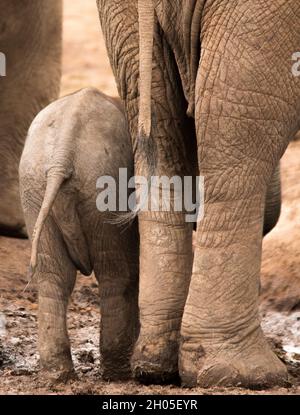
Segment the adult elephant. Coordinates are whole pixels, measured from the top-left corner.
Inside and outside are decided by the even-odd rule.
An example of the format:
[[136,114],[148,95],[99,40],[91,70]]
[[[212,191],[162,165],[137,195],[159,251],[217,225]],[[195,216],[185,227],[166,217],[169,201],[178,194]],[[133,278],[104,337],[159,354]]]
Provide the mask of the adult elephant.
[[18,179],[18,166],[28,127],[35,116],[41,109],[58,96],[61,72],[62,26],[62,0],[28,0],[0,0],[1,15],[0,20],[0,48],[3,70],[6,65],[6,70],[2,71],[1,75],[7,74],[0,77],[0,191],[1,195],[0,204],[0,234],[17,235],[24,235],[24,221],[20,203]]
[[[192,265],[192,226],[186,223],[184,212],[144,212],[139,213],[140,246],[140,294],[139,299],[141,330],[132,361],[135,376],[143,380],[160,381],[170,380],[178,371],[177,355],[179,342],[179,371],[183,384],[204,386],[217,385],[269,386],[284,383],[288,377],[285,367],[270,349],[261,329],[258,308],[264,209],[266,193],[280,159],[299,126],[300,100],[300,79],[292,75],[292,56],[300,47],[300,4],[292,0],[126,0],[98,0],[100,19],[111,63],[121,96],[125,103],[135,154],[136,175],[152,174],[152,156],[155,149],[155,174],[167,176],[197,174],[193,167],[197,158],[200,171],[205,180],[205,214],[197,229],[195,256]],[[151,113],[155,122],[151,127]]]

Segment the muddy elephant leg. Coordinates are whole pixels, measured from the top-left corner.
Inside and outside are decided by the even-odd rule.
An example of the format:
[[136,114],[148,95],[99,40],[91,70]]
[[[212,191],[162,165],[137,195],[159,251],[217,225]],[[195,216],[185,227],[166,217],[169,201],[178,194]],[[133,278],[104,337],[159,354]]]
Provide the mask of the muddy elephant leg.
[[268,185],[265,206],[264,217],[263,236],[267,235],[276,225],[280,217],[281,209],[281,201],[282,203],[281,194],[281,184],[280,165],[278,165],[273,176],[271,181]]
[[[275,33],[268,19],[270,11],[266,9],[260,18],[265,18],[264,33],[273,33],[265,45],[257,51],[254,42],[249,41],[246,28],[236,23],[240,21],[239,14],[246,14],[254,25],[251,30],[260,34],[261,27],[254,28],[257,20],[249,18],[258,10],[248,10],[242,3],[237,6],[234,17],[228,14],[225,37],[219,13],[215,17],[216,26],[204,21],[201,58],[196,87],[196,121],[199,167],[205,181],[205,197],[204,216],[197,229],[196,246],[192,277],[182,323],[182,343],[180,357],[180,369],[183,383],[189,386],[197,384],[206,387],[214,385],[238,385],[248,387],[260,387],[286,383],[287,372],[285,367],[272,351],[261,329],[258,306],[264,210],[267,189],[279,161],[298,125],[299,91],[296,87],[296,82],[290,74],[289,58],[295,45],[286,46],[280,36]],[[276,61],[275,50],[282,50],[282,65],[280,73],[272,62]],[[275,78],[278,89],[270,94],[269,88]],[[260,38],[260,45],[264,44],[264,34]],[[278,16],[279,20],[284,22],[284,16]],[[269,24],[269,32],[265,29]]]
[[[35,276],[38,284],[38,298],[39,302],[38,315],[38,347],[40,358],[40,362],[41,376],[49,379],[53,381],[65,381],[74,376],[74,373],[66,321],[68,301],[74,287],[76,276],[76,269],[70,260],[58,228],[52,218],[49,218],[44,228],[40,243],[39,250],[38,268]],[[31,233],[32,228],[29,224],[28,228]]]
[[[192,278],[182,324],[182,341],[180,361],[181,377],[184,385],[192,386],[197,384],[202,387],[239,385],[248,387],[265,386],[285,382],[287,373],[284,366],[271,350],[262,332],[258,310],[260,264],[261,260],[262,226],[264,202],[264,193],[251,190],[254,184],[248,183],[247,194],[239,195],[237,200],[224,194],[221,199],[213,195],[218,182],[222,177],[221,171],[219,177],[206,177],[206,194],[205,217],[197,229],[195,256]],[[245,176],[238,179],[243,180],[247,181]]]
[[[146,383],[155,383],[178,382],[178,354],[180,338],[180,329],[184,306],[190,281],[192,266],[192,223],[187,223],[184,212],[174,212],[174,198],[179,196],[170,191],[170,211],[164,211],[160,205],[160,212],[148,211],[140,212],[139,217],[140,247],[140,280],[139,303],[141,327],[140,334],[132,360],[132,367],[136,379]],[[155,121],[152,132],[152,137],[156,145],[157,166],[154,175],[170,179],[175,176],[183,177],[193,174],[192,165],[187,148],[193,141],[195,137],[186,118],[186,106],[173,56],[162,34],[158,31],[155,38],[153,80],[154,87],[152,92],[154,115]],[[138,148],[135,158],[136,175],[147,176],[149,172],[142,161],[146,155]]]
[[[141,327],[140,335],[135,350],[132,361],[132,366],[135,377],[139,380],[146,383],[178,382],[178,355],[181,321],[191,275],[192,263],[192,223],[187,223],[184,212],[174,212],[174,195],[171,191],[171,211],[147,212],[140,212],[139,217],[140,247],[140,280],[139,303]],[[154,80],[156,87],[153,91],[156,124],[152,132],[153,138],[157,146],[157,163],[155,175],[160,177],[164,176],[169,179],[175,176],[183,177],[191,175],[190,165],[187,154],[187,142],[193,142],[194,136],[185,119],[186,110],[178,79],[172,60],[166,64],[170,70],[169,74],[163,72],[158,64],[153,72]],[[148,173],[141,164],[141,159],[144,155],[138,152],[135,159],[136,174],[146,177]],[[169,54],[168,47],[163,41],[162,45],[156,47],[157,60]]]
[[[132,368],[136,379],[147,382],[162,382],[177,378],[178,374],[178,358],[179,336],[182,314],[190,280],[192,263],[192,226],[186,223],[184,214],[171,212],[141,212],[139,216],[140,248],[140,276],[139,305],[141,329],[132,360]],[[173,55],[161,31],[156,27],[154,51],[153,80],[152,90],[154,114],[154,128],[152,136],[156,148],[148,158],[157,161],[155,175],[168,177],[190,175],[186,145],[194,140],[194,135],[189,133],[186,117],[186,107],[179,77]],[[97,0],[104,35],[121,96],[124,100],[132,139],[137,150],[135,154],[135,175],[147,177],[154,173],[149,171],[145,153],[136,142],[139,106],[138,75],[139,50],[137,2],[126,2],[117,0],[113,9],[104,0]]]
[[[266,187],[259,185],[260,179],[255,171],[256,166],[252,164],[237,165],[232,169],[233,159],[224,157],[224,148],[217,146],[210,155],[208,150],[201,147],[201,157],[205,157],[206,163],[211,156],[211,168],[202,166],[201,174],[205,176],[205,215],[197,230],[195,255],[192,278],[182,324],[182,341],[180,361],[181,377],[184,385],[191,386],[197,384],[204,387],[219,385],[229,386],[236,385],[251,387],[284,383],[287,377],[286,369],[270,349],[261,329],[258,308],[262,239],[262,232]],[[206,135],[213,134],[213,118],[208,117],[206,127]],[[217,167],[216,160],[221,160],[221,164]],[[204,127],[203,122],[198,132]]]
[[136,223],[126,231],[120,233],[120,228],[116,225],[104,225],[102,232],[106,235],[114,235],[112,238],[99,241],[97,245],[95,268],[96,277],[99,283],[100,303],[101,320],[100,323],[100,348],[101,370],[102,377],[107,380],[122,380],[131,376],[130,361],[139,330],[138,291],[138,236]]
[[139,225],[141,240],[140,263],[140,292],[139,299],[141,330],[132,363],[135,376],[143,382],[160,383],[177,381],[178,373],[178,355],[180,326],[190,278],[192,257],[191,249],[192,245],[192,228],[186,224],[182,216],[171,213],[154,217],[149,213],[143,214],[139,218]]

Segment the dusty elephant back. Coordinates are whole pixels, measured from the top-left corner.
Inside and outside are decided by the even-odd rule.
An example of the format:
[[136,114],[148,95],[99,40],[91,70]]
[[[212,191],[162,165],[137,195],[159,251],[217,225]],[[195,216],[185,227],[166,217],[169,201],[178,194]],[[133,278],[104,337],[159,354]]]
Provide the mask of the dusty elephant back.
[[[127,167],[132,174],[133,168],[133,161],[132,150],[126,121],[120,100],[105,95],[94,88],[85,88],[52,103],[38,114],[34,120],[29,130],[20,165],[20,172],[27,168],[34,168],[35,172],[39,171],[43,174],[59,164],[64,170],[71,170],[74,177],[94,184],[99,174],[116,176],[120,167]],[[55,154],[59,154],[59,159],[55,158]],[[56,152],[59,146],[60,151]]]

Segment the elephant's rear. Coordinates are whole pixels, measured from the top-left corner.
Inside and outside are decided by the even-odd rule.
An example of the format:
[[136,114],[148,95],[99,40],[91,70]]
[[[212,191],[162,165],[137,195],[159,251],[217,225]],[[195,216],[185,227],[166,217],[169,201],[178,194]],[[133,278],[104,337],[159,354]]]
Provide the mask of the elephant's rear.
[[72,371],[70,348],[66,333],[66,304],[73,287],[77,269],[86,274],[94,270],[100,286],[101,306],[101,327],[100,346],[102,373],[106,379],[120,379],[128,376],[130,372],[129,361],[139,328],[138,315],[138,236],[136,223],[124,230],[106,220],[108,214],[97,210],[96,202],[97,194],[96,183],[100,176],[109,176],[118,182],[119,167],[127,169],[128,176],[132,174],[133,158],[126,123],[120,104],[93,89],[89,88],[62,99],[52,104],[38,115],[30,129],[20,166],[21,195],[29,233],[32,237],[32,252],[31,263],[33,271],[37,270],[39,285],[39,346],[41,366],[48,372],[54,370],[68,376]]
[[125,119],[119,101],[106,96],[93,88],[87,88],[52,103],[36,117],[29,131],[20,165],[20,176],[21,198],[28,230],[33,242],[32,267],[36,266],[39,239],[46,220],[53,210],[73,261],[83,273],[90,274],[91,266],[88,250],[93,248],[93,258],[98,254],[94,243],[99,240],[99,228],[103,233],[103,224],[105,220],[105,214],[97,210],[96,203],[97,191],[95,186],[100,176],[110,176],[118,183],[119,167],[127,168],[128,176],[132,174],[133,158]]

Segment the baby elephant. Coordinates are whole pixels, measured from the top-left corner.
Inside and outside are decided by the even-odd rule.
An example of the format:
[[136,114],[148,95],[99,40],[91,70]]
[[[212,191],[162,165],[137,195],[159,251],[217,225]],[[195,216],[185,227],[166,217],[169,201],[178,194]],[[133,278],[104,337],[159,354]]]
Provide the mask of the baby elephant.
[[117,99],[110,98],[91,87],[58,100],[39,113],[30,128],[21,160],[19,172],[22,204],[27,228],[32,241],[31,271],[36,274],[39,296],[39,338],[38,342],[41,370],[54,379],[65,379],[74,373],[66,322],[68,300],[74,287],[77,270],[88,276],[93,270],[99,283],[101,316],[100,341],[101,367],[103,377],[107,379],[122,379],[130,373],[130,357],[139,330],[138,315],[138,234],[136,223],[124,229],[113,224],[114,213],[98,211],[96,205],[96,182],[101,175],[114,177],[118,189],[119,168],[128,168],[128,177],[133,176],[133,160],[127,127],[121,104]]

